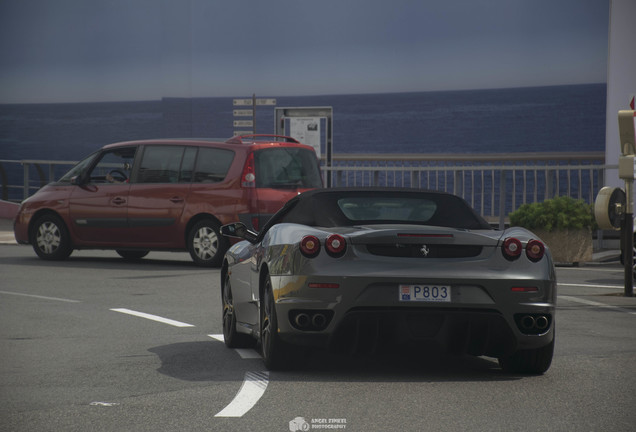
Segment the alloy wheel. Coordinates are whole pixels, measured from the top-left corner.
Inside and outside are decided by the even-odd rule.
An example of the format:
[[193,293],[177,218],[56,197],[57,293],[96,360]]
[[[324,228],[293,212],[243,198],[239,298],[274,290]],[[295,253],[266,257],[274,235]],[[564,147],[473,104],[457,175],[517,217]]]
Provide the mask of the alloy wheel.
[[62,240],[62,235],[58,226],[50,220],[41,224],[38,229],[36,235],[36,242],[39,249],[46,254],[52,254],[60,247]]
[[219,240],[215,231],[211,227],[205,226],[198,229],[193,239],[193,248],[197,256],[202,260],[210,260],[217,254],[219,245]]

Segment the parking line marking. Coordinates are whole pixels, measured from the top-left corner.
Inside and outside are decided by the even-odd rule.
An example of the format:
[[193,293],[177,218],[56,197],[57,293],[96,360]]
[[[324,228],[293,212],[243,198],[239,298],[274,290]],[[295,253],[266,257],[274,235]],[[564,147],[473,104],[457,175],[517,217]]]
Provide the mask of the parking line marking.
[[265,371],[263,372],[246,372],[243,383],[235,397],[226,407],[215,415],[215,417],[241,417],[257,404],[264,393],[268,385],[269,379],[269,373]]
[[81,301],[61,298],[51,297],[36,295],[4,291],[0,291],[0,294],[14,295],[47,300],[66,302],[73,303],[81,303]]
[[143,318],[171,325],[177,327],[196,327],[193,325],[173,320],[154,315],[136,311],[131,310],[124,308],[115,308],[109,310],[113,311]]
[[[259,359],[263,357],[257,352],[253,349],[247,349],[237,348],[233,350],[235,350],[239,355],[242,359]],[[224,338],[223,334],[208,334],[209,337],[216,340],[220,342],[224,342]]]
[[263,357],[258,352],[253,349],[248,349],[236,348],[235,350],[239,355],[242,359],[259,359]]
[[224,342],[224,338],[223,334],[209,334],[208,336],[211,338],[216,340],[220,342]]
[[623,286],[614,285],[610,285],[588,284],[584,284],[564,283],[560,283],[560,282],[556,284],[559,286],[576,287],[597,288],[619,289],[623,289]]
[[609,305],[602,303],[570,296],[558,296],[558,298],[564,300],[583,304],[591,306],[610,309],[621,312],[629,314],[636,315],[636,312],[631,310],[615,306]]

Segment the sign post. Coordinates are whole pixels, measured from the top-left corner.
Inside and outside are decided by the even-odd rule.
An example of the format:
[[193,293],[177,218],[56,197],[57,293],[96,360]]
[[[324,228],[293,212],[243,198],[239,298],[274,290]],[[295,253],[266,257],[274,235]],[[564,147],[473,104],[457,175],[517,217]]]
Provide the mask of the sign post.
[[241,98],[233,99],[233,107],[245,107],[250,109],[234,109],[233,112],[234,117],[251,117],[251,120],[234,120],[233,124],[234,128],[238,128],[251,127],[251,130],[234,130],[234,134],[235,136],[239,135],[252,134],[256,133],[256,120],[255,116],[256,110],[256,106],[275,106],[277,102],[275,98],[256,98],[255,94],[253,94],[252,98]]
[[633,195],[634,192],[633,187],[636,174],[635,164],[636,162],[636,111],[632,110],[622,110],[618,112],[620,144],[621,155],[619,157],[619,177],[625,181],[625,188],[626,202],[622,227],[623,245],[623,253],[625,268],[625,278],[624,294],[628,297],[633,297],[634,250],[633,209],[634,202]]
[[331,169],[333,161],[333,111],[332,107],[277,107],[275,110],[275,134],[290,136],[305,144],[313,146],[319,159],[323,161],[323,165],[326,169],[325,182],[327,187],[331,187],[332,183],[332,173]]

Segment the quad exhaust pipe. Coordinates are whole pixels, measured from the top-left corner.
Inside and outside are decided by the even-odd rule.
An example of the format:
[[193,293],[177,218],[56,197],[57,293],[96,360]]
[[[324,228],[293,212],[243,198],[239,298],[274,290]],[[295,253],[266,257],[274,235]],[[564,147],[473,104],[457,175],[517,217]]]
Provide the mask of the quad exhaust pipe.
[[307,313],[298,313],[295,318],[294,321],[299,328],[303,329],[307,327],[311,324],[312,320],[311,319]]
[[517,321],[519,327],[521,331],[525,334],[542,334],[549,328],[550,324],[550,315],[534,314],[528,314],[524,315],[518,316]]
[[295,311],[290,314],[290,318],[295,328],[308,331],[315,331],[324,330],[327,326],[330,320],[330,315],[328,315],[326,311]]
[[317,313],[313,315],[312,320],[312,325],[316,328],[322,328],[326,327],[327,319],[325,315],[321,313]]

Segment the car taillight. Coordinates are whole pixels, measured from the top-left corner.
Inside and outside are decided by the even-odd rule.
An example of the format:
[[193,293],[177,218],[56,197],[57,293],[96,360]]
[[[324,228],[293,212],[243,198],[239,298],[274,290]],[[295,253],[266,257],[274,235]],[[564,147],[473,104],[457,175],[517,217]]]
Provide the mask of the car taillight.
[[515,286],[510,288],[512,292],[531,293],[535,293],[539,291],[538,287],[528,286]]
[[526,254],[529,260],[533,262],[538,262],[544,256],[545,252],[545,247],[543,243],[538,240],[530,240],[526,246]]
[[345,239],[341,236],[337,234],[331,234],[326,240],[325,247],[329,255],[333,257],[339,257],[343,256],[346,251],[346,247],[347,247]]
[[503,243],[502,250],[503,254],[506,259],[513,260],[518,259],[522,252],[522,245],[520,241],[515,238],[510,237],[505,239]]
[[312,235],[308,235],[303,237],[300,243],[300,249],[302,254],[309,258],[315,257],[319,254],[320,250],[320,243],[317,237]]
[[255,179],[256,181],[255,165],[254,158],[254,154],[253,152],[248,155],[243,171],[241,178],[241,183],[242,187],[250,188],[254,188],[256,184]]

